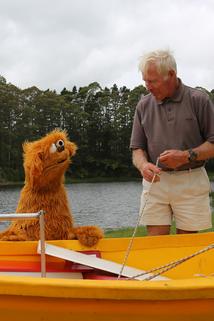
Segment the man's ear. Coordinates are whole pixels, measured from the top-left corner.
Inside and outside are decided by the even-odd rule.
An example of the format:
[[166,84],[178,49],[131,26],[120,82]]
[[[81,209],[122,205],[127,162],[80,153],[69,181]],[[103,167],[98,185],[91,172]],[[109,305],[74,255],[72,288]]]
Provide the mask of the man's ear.
[[168,76],[170,77],[174,77],[175,75],[175,71],[172,69],[171,68],[168,72]]

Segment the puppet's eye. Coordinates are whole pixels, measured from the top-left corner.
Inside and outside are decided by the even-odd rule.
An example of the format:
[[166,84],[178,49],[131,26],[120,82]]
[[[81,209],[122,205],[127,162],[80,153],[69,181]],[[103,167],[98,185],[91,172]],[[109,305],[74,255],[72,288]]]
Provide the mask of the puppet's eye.
[[50,153],[55,153],[57,150],[57,148],[55,144],[53,143],[50,148]]
[[64,141],[62,140],[58,140],[56,143],[56,147],[58,151],[63,151],[64,149]]

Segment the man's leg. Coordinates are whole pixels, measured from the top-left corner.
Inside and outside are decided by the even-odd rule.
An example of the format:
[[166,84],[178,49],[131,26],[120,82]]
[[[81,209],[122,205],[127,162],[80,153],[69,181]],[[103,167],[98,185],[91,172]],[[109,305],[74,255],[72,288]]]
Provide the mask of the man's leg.
[[176,231],[177,234],[193,233],[197,233],[197,231],[202,230],[208,229],[212,226],[211,217],[211,212],[209,194],[210,186],[209,179],[206,172],[204,168],[197,168],[190,171],[183,171],[172,174],[171,179],[172,184],[170,188],[171,204],[175,221],[177,230]]
[[199,231],[190,231],[179,229],[177,227],[176,232],[176,234],[185,234],[196,233]]
[[157,182],[152,185],[143,178],[143,190],[141,198],[141,207],[140,211],[141,215],[141,219],[140,224],[146,226],[147,230],[147,234],[150,236],[157,235],[166,235],[170,233],[170,229],[172,216],[172,210],[169,201],[167,191],[168,193],[168,180],[170,179],[170,175],[164,172],[161,175],[160,182]]
[[167,235],[170,234],[170,225],[147,225],[147,230],[148,236]]

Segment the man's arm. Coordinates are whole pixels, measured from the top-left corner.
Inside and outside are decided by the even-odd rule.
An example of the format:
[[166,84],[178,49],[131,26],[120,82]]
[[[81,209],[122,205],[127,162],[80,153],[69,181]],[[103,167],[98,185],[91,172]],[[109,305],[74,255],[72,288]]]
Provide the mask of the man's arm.
[[[189,163],[189,154],[188,150],[183,151],[179,150],[167,150],[160,154],[160,156],[159,161],[169,168],[174,168],[174,169],[185,164]],[[206,160],[214,157],[214,144],[207,141],[205,142],[199,146],[192,149],[197,155],[196,161],[197,160]]]
[[[133,163],[134,165],[139,171],[144,178],[145,179],[150,182],[154,179],[154,182],[160,180],[159,176],[156,175],[161,174],[160,173],[161,169],[156,166],[148,161],[147,154],[144,150],[140,149],[133,149],[132,155],[133,159]],[[154,177],[155,174],[156,176]]]
[[199,146],[195,148],[193,148],[193,152],[194,151],[196,152],[198,156],[197,155],[197,160],[206,160],[214,157],[214,143],[211,143],[207,141],[205,142]]

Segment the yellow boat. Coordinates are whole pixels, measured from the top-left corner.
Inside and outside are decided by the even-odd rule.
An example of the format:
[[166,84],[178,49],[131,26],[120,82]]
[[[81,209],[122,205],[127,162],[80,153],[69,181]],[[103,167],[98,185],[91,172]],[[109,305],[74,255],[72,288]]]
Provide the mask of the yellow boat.
[[[0,242],[0,320],[5,321],[41,320],[46,321],[116,321],[120,320],[127,321],[151,320],[166,321],[214,320],[214,250],[212,245],[214,241],[214,233],[145,237],[138,237],[134,239],[129,253],[127,253],[130,243],[130,238],[103,239],[93,248],[85,248],[77,241],[58,240],[46,242],[50,250],[46,257],[46,277],[40,277],[40,256],[37,248],[38,242]],[[62,258],[58,253],[65,252],[65,256],[74,251],[94,261],[94,255],[101,258],[101,262],[114,262],[125,269],[123,263],[126,256],[125,264],[131,268],[138,270],[150,271],[149,275],[156,276],[159,266],[165,266],[160,279],[141,280],[123,276],[118,279],[117,275],[106,270],[88,266]],[[50,254],[55,248],[60,250],[54,255]]]

